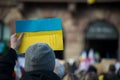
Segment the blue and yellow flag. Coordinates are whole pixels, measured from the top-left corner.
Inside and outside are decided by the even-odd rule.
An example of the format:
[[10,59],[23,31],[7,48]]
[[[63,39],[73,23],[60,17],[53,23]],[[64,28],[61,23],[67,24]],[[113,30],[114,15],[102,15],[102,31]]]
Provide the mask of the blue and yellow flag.
[[24,32],[24,34],[21,45],[18,51],[20,53],[25,53],[26,49],[31,45],[38,42],[41,42],[49,44],[49,46],[51,46],[53,50],[63,50],[63,43],[62,28],[62,20],[59,18],[48,18],[50,19],[46,19],[32,20],[20,20],[16,21],[16,31],[18,34],[22,32]]

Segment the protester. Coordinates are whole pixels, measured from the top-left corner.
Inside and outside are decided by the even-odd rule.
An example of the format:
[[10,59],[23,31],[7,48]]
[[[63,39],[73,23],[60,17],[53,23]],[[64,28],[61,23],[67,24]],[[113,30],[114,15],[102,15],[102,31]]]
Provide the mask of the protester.
[[54,51],[45,43],[37,43],[31,46],[26,50],[25,57],[25,70],[26,72],[23,76],[21,80],[36,80],[34,79],[39,80],[60,80],[60,78],[53,72],[55,65],[55,58]]
[[117,73],[120,67],[120,58],[118,58],[115,64],[116,70]]
[[117,76],[115,74],[111,75],[113,74],[104,74],[104,80],[119,80]]
[[90,65],[87,71],[87,73],[92,72],[96,73],[97,75],[97,70],[94,66]]
[[[60,78],[53,72],[55,65],[55,56],[54,51],[47,45],[49,44],[43,43],[38,43],[34,44],[27,49],[25,55],[25,72],[21,79],[22,80],[60,80]],[[0,78],[3,78],[0,80],[13,80],[12,73],[14,70],[15,62],[17,58],[16,51],[14,50],[17,50],[20,45],[23,34],[22,34],[17,38],[16,34],[13,34],[11,37],[11,47],[9,51],[8,49],[8,53],[7,53],[1,57],[0,58]]]
[[117,73],[117,76],[119,79],[120,80],[120,67]]
[[98,80],[98,77],[96,73],[94,72],[90,72],[86,74],[85,79],[86,80]]
[[76,74],[79,79],[80,80],[84,80],[85,78],[86,72],[84,71],[80,71],[80,72]]
[[111,64],[109,67],[109,72],[107,73],[115,74],[116,69],[115,66],[116,65]]
[[23,76],[21,75],[25,73],[23,72],[25,72],[23,67],[22,67],[18,61],[17,59],[16,64],[14,70],[14,75],[16,80],[18,80]]
[[22,33],[17,39],[16,34],[13,34],[11,37],[11,47],[6,54],[0,55],[0,80],[12,80],[16,79],[13,77],[14,67],[16,63],[17,57],[16,51],[15,50],[19,47],[21,39],[23,35]]
[[108,73],[104,74],[104,80],[119,80],[116,74],[115,73],[116,70],[115,65],[111,64],[109,67],[109,69]]
[[54,72],[62,79],[65,74],[65,69],[64,65],[60,63],[58,59],[55,60],[55,65]]
[[79,79],[75,73],[76,67],[77,69],[76,64],[74,59],[68,59],[70,60],[66,61],[65,66],[65,68],[66,72],[65,70],[66,73],[63,79],[64,80],[79,80]]

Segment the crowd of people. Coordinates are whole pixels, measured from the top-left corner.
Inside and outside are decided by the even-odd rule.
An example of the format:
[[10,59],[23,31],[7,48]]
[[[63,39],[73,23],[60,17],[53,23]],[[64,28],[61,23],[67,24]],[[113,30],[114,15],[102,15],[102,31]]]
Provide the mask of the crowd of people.
[[0,80],[120,80],[120,68],[116,70],[116,68],[114,64],[111,64],[108,69],[108,72],[103,72],[98,74],[97,68],[91,64],[87,65],[87,69],[85,65],[83,68],[79,68],[82,67],[79,65],[83,64],[81,65],[85,64],[79,61],[81,60],[75,61],[72,59],[68,60],[70,61],[66,61],[63,63],[59,61],[61,60],[57,59],[56,59],[54,51],[49,46],[48,44],[44,43],[36,43],[32,45],[26,50],[25,55],[25,68],[22,68],[19,64],[17,60],[17,50],[19,47],[21,43],[21,40],[24,35],[22,32],[19,37],[17,37],[16,33],[12,35],[10,41],[10,47],[6,54],[0,55]]
[[66,63],[67,68],[66,66],[67,70],[66,68],[67,71],[66,74],[63,78],[63,80],[120,80],[120,67],[119,70],[116,71],[116,68],[114,64],[109,65],[108,70],[107,72],[98,73],[98,71],[96,67],[92,65],[89,65],[88,69],[85,71],[86,70],[82,70],[76,73],[76,71],[77,71],[79,66],[76,65],[76,62],[74,62],[73,65],[71,65],[68,63]]

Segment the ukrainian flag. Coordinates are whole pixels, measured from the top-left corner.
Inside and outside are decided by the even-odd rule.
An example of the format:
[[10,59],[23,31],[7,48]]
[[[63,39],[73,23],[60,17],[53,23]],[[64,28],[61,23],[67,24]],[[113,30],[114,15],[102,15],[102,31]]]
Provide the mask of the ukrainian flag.
[[20,20],[16,21],[16,31],[18,34],[22,32],[24,32],[24,37],[23,35],[22,43],[18,51],[20,53],[25,53],[26,49],[31,45],[38,42],[41,42],[49,44],[49,46],[51,46],[53,50],[63,50],[63,43],[62,28],[62,20],[59,18],[50,18],[48,19],[32,20]]

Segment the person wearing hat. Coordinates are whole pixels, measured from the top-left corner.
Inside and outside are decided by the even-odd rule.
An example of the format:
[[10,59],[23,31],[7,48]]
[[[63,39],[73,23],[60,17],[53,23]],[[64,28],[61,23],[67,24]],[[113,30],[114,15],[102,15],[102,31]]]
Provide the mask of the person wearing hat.
[[[25,55],[25,72],[22,77],[21,80],[60,80],[60,78],[53,72],[55,65],[55,56],[54,52],[48,44],[44,43],[36,43],[32,45],[26,50]],[[16,51],[20,45],[20,44],[23,34],[21,34],[17,39],[16,34],[13,34],[11,37],[11,49],[13,52],[8,51],[9,55],[11,52],[11,55],[14,55],[11,57],[15,58],[17,57],[15,49]],[[12,61],[15,62],[15,59]],[[10,56],[9,58],[11,58]]]

